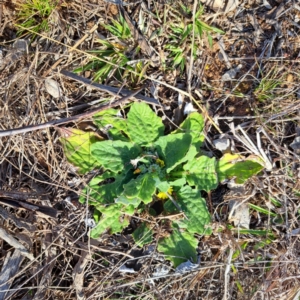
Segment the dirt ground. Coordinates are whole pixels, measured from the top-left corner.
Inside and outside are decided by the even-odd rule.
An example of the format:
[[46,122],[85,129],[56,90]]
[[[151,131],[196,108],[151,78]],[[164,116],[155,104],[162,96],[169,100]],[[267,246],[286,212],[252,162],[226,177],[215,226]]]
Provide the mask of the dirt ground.
[[[274,0],[206,1],[201,19],[205,23],[222,30],[224,34],[212,32],[212,46],[205,34],[193,40],[189,35],[181,44],[181,35],[171,29],[193,23],[194,10],[200,8],[200,0],[166,0],[124,1],[122,9],[112,0],[70,0],[45,1],[53,5],[48,15],[37,10],[30,11],[26,5],[43,1],[0,0],[0,246],[0,299],[229,299],[300,299],[300,200],[299,140],[300,76],[300,3],[295,0]],[[179,275],[156,249],[156,242],[144,248],[138,248],[130,235],[137,225],[138,219],[134,219],[122,234],[111,235],[107,233],[95,240],[89,238],[92,210],[78,201],[80,193],[97,171],[81,175],[66,159],[59,139],[67,127],[90,131],[95,131],[89,117],[60,121],[89,111],[104,99],[112,101],[125,89],[132,91],[142,87],[142,95],[159,102],[155,110],[170,131],[184,119],[184,108],[189,102],[207,118],[205,150],[219,157],[223,154],[214,146],[214,141],[221,138],[229,139],[235,152],[248,156],[254,151],[245,140],[241,128],[259,151],[263,151],[272,166],[248,181],[241,191],[224,184],[205,196],[212,217],[213,235],[198,237],[199,268]],[[106,77],[95,79],[96,67],[77,70],[89,64],[96,54],[90,50],[100,49],[99,39],[110,41],[131,61],[142,61],[144,69],[130,68],[125,64],[118,77],[118,66],[114,65]],[[237,231],[230,217],[230,202],[236,200],[250,204],[250,226],[248,231]],[[131,36],[115,37],[105,26],[120,18],[123,9],[131,22]],[[184,60],[182,67],[173,64],[175,59],[167,45],[181,46]],[[90,79],[109,87],[105,89],[90,84],[84,79]],[[191,55],[192,43],[197,47],[195,56]],[[34,27],[45,21],[48,27]],[[273,233],[269,236],[258,234],[263,231]],[[112,92],[111,87],[116,87],[118,92]]]

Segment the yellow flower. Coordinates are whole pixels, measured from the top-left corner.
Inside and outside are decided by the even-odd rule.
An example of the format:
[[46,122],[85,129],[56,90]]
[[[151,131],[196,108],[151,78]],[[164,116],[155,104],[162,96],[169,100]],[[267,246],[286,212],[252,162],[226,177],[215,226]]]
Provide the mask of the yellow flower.
[[158,158],[157,157],[156,162],[160,167],[164,167],[165,165],[164,161]]
[[164,200],[168,199],[169,198],[167,194],[168,193],[168,194],[172,194],[173,190],[173,189],[174,188],[170,187],[167,192],[167,193],[163,192],[159,192],[157,195],[158,198]]

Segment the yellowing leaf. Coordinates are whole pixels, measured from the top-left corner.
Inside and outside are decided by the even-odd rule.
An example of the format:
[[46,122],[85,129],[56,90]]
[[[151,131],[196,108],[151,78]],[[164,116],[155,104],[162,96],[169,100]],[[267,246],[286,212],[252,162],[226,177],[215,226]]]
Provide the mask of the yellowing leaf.
[[221,182],[225,180],[235,178],[235,182],[238,184],[243,184],[247,179],[261,171],[264,167],[256,161],[260,161],[258,159],[253,157],[246,158],[240,155],[236,154],[231,154],[227,153],[217,162],[216,169],[218,176],[219,181]]
[[102,139],[99,136],[92,132],[85,132],[81,130],[73,128],[61,128],[60,133],[65,136],[60,138],[60,142],[61,142],[66,156],[69,162],[75,165],[78,169],[79,173],[85,173],[95,168],[100,166],[96,159],[91,153],[91,145]]

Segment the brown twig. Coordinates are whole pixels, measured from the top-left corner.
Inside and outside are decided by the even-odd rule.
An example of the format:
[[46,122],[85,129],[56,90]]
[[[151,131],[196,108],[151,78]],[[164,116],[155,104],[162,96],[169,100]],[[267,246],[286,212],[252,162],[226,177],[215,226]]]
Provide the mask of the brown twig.
[[76,121],[93,116],[96,113],[106,110],[106,109],[118,106],[129,100],[129,99],[133,97],[140,92],[141,92],[142,89],[140,89],[135,92],[120,99],[111,103],[105,104],[92,110],[71,117],[59,119],[60,120],[54,120],[43,123],[42,124],[32,125],[27,126],[13,129],[5,130],[0,131],[0,137],[10,136],[18,134],[20,134],[37,130],[49,128],[58,126],[63,124],[72,122]]
[[117,87],[113,87],[93,82],[92,80],[86,78],[73,73],[66,70],[61,70],[60,73],[65,76],[69,78],[85,84],[102,91],[106,92],[114,96],[130,96],[150,104],[160,106],[159,102],[156,99],[144,96],[140,94],[139,94],[141,90],[140,90],[136,93],[132,94],[132,91],[127,89],[123,89],[121,90]]

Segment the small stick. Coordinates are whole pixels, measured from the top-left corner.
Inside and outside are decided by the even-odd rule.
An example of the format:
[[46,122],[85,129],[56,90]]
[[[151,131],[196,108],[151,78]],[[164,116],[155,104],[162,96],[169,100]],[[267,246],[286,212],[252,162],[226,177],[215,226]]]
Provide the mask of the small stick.
[[26,257],[32,261],[33,259],[34,261],[34,257],[32,253],[28,252],[28,250],[17,240],[3,228],[0,228],[0,237],[5,241],[11,246],[20,251],[22,255]]
[[0,131],[0,137],[11,136],[41,129],[45,129],[47,128],[54,127],[67,123],[76,121],[93,116],[94,114],[105,110],[114,107],[121,105],[132,97],[133,97],[137,94],[142,91],[143,88],[142,88],[131,94],[111,103],[105,104],[87,112],[70,117],[66,118],[61,118],[63,119],[49,121],[41,124],[25,126],[26,127],[21,127],[13,129],[5,130]]
[[61,74],[73,80],[75,80],[91,87],[108,93],[114,96],[118,95],[119,96],[126,96],[130,95],[133,97],[134,95],[137,100],[145,101],[147,103],[158,106],[161,106],[159,102],[156,99],[152,98],[139,94],[141,90],[137,93],[132,94],[132,91],[127,89],[123,89],[120,91],[118,87],[113,87],[93,82],[92,80],[78,75],[73,73],[66,70],[61,70],[60,73]]

